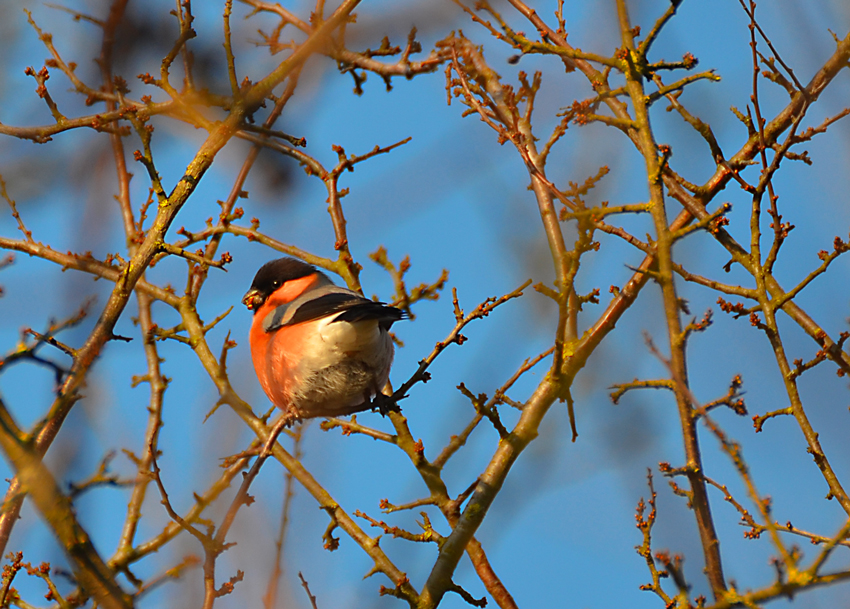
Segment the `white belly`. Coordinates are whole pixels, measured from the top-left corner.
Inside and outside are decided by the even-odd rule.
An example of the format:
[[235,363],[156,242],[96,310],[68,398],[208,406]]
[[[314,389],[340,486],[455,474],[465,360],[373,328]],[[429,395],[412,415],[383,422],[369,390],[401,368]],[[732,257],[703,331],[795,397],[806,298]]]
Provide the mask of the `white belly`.
[[355,412],[366,406],[369,399],[378,393],[387,382],[394,351],[392,341],[387,332],[381,328],[376,320],[334,323],[332,319],[321,319],[316,322],[316,331],[310,334],[311,338],[305,348],[295,376],[301,381],[293,388],[292,405],[301,416],[331,416]]

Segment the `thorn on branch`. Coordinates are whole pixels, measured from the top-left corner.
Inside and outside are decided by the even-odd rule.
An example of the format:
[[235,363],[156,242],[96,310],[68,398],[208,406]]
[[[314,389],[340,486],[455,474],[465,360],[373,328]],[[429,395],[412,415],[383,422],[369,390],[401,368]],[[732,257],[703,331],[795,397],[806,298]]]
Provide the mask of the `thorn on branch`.
[[50,344],[50,345],[55,347],[70,357],[76,357],[77,350],[59,341],[52,336],[40,333],[35,331],[30,328],[25,328],[24,332],[34,337],[38,342]]
[[461,345],[468,339],[461,334],[461,330],[468,324],[477,319],[485,317],[496,308],[512,299],[522,296],[524,291],[531,283],[530,278],[516,289],[500,297],[491,297],[482,302],[471,312],[465,315],[460,306],[456,287],[452,289],[455,326],[445,339],[437,343],[431,353],[425,359],[420,360],[418,368],[410,378],[394,392],[392,399],[397,402],[407,396],[410,389],[418,382],[427,382],[430,378],[430,374],[427,370],[433,361],[450,345],[454,343]]
[[449,276],[449,271],[444,268],[438,280],[431,284],[423,283],[408,292],[404,279],[405,274],[411,269],[410,256],[405,256],[397,267],[390,261],[385,247],[381,246],[376,251],[369,254],[369,258],[388,272],[393,280],[396,292],[393,300],[392,305],[400,308],[406,312],[411,320],[416,318],[411,309],[411,305],[420,300],[438,300],[444,288]]
[[686,337],[693,332],[704,332],[712,323],[712,319],[713,313],[711,309],[708,309],[701,320],[698,323],[694,317],[689,324],[685,327],[684,333]]
[[560,303],[563,299],[561,295],[558,291],[554,289],[549,287],[542,283],[539,283],[532,286],[534,290],[543,295],[548,297],[553,300],[557,303]]
[[742,397],[745,392],[741,391],[743,381],[740,374],[736,374],[731,381],[727,393],[722,397],[707,403],[698,408],[694,412],[694,417],[698,418],[710,411],[719,406],[727,406],[737,414],[743,416],[748,415],[745,403]]
[[339,547],[340,540],[338,537],[334,537],[333,532],[339,526],[334,512],[335,508],[333,507],[322,506],[322,509],[329,515],[331,520],[322,536],[324,541],[323,548],[331,552],[336,551]]
[[242,581],[244,577],[244,572],[238,569],[236,575],[232,576],[228,581],[223,583],[219,588],[215,590],[214,594],[217,599],[232,593],[237,583]]
[[364,154],[347,156],[343,147],[338,145],[332,145],[333,151],[337,153],[339,162],[337,166],[328,174],[333,177],[338,177],[344,170],[353,171],[355,165],[371,158],[375,156],[388,153],[395,149],[408,143],[412,140],[412,136],[383,147],[377,145],[370,151]]
[[352,415],[350,421],[347,421],[333,417],[331,417],[320,423],[320,428],[324,431],[329,431],[338,427],[341,431],[342,435],[347,436],[354,434],[363,434],[376,440],[380,440],[392,444],[397,444],[398,439],[397,436],[376,430],[362,425],[357,422],[356,415]]
[[614,404],[618,404],[623,395],[631,390],[648,388],[655,389],[666,389],[671,391],[675,391],[675,385],[672,380],[668,379],[654,380],[645,380],[641,381],[636,378],[632,382],[612,385],[610,388],[615,390],[608,394]]
[[753,417],[753,424],[756,433],[761,432],[764,424],[767,420],[780,416],[793,414],[792,407],[788,407],[768,412],[763,415],[757,415]]
[[388,499],[381,499],[379,505],[380,508],[384,513],[389,514],[398,511],[413,509],[417,507],[432,505],[437,505],[436,500],[430,496],[425,498],[416,500],[406,504],[396,505],[390,503]]
[[680,592],[685,592],[689,591],[691,587],[685,579],[682,567],[685,558],[679,554],[675,554],[671,557],[668,551],[664,550],[655,553],[654,559],[662,564],[666,573],[672,578]]
[[318,609],[317,599],[311,592],[307,581],[299,570],[298,576],[305,591],[310,601],[312,609]]
[[[15,200],[11,198],[7,191],[5,180],[3,178],[0,174],[0,196],[6,201],[10,208],[13,217],[17,222],[19,231],[24,235],[25,240],[29,243],[34,243],[34,239],[32,237],[32,232],[26,228],[17,209]],[[12,260],[2,265],[7,266]]]
[[483,597],[479,599],[475,599],[472,595],[460,586],[451,581],[447,587],[447,591],[453,592],[461,596],[462,599],[470,605],[482,608],[487,606],[487,598]]
[[69,496],[72,500],[77,498],[84,492],[92,488],[102,486],[110,486],[114,487],[131,486],[137,481],[133,480],[121,480],[118,474],[109,474],[109,465],[117,453],[113,450],[108,452],[101,461],[97,470],[93,475],[86,480],[79,483],[68,482]]
[[394,538],[400,538],[409,541],[422,543],[431,542],[436,543],[439,547],[443,542],[445,538],[434,530],[428,517],[426,512],[420,512],[424,522],[418,523],[424,532],[420,534],[412,533],[399,527],[391,526],[383,521],[379,521],[371,517],[359,510],[355,510],[354,515],[368,521],[372,527],[380,528],[385,534],[390,535]]
[[405,600],[412,600],[407,590],[410,584],[409,579],[405,574],[396,582],[395,588],[388,588],[382,585],[379,587],[379,595],[384,596],[388,595]]
[[579,311],[583,310],[582,309],[582,305],[589,302],[593,304],[599,304],[599,300],[600,288],[594,288],[589,294],[583,295],[578,295],[578,303]]
[[[0,606],[7,607],[13,604],[19,606],[27,606],[20,598],[16,590],[10,586],[18,571],[25,569],[28,575],[42,579],[48,587],[48,592],[43,596],[49,601],[55,601],[60,608],[64,609],[71,606],[70,597],[66,599],[60,593],[56,585],[50,576],[51,566],[50,562],[43,562],[36,566],[22,560],[23,552],[14,553],[10,552],[6,557],[12,563],[3,568],[2,584],[0,584]],[[53,569],[54,574],[60,574],[59,569]]]
[[204,253],[203,249],[199,249],[196,253],[190,252],[183,248],[165,242],[159,243],[159,249],[164,253],[184,258],[191,262],[197,263],[204,267],[213,267],[218,268],[226,272],[225,265],[231,263],[233,259],[229,252],[224,252],[218,261],[212,260],[204,257]]
[[489,403],[486,394],[482,393],[475,395],[466,387],[464,383],[460,383],[457,388],[462,394],[470,400],[477,413],[487,418],[491,423],[498,433],[501,439],[505,439],[509,436],[509,432],[502,423],[495,404]]
[[[231,339],[230,336],[231,333],[229,329],[223,342],[219,362],[219,366],[222,374],[226,376],[227,361],[227,354],[229,350],[234,348],[238,345],[236,341]],[[213,321],[214,326],[220,319],[217,321]],[[230,312],[231,308],[225,315]],[[221,319],[223,319],[222,315]]]

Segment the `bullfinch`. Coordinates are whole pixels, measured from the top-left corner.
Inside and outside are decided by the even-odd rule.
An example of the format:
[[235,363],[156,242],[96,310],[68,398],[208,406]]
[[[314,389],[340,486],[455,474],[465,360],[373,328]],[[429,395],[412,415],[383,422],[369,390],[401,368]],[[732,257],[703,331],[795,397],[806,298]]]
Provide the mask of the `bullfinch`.
[[382,396],[381,390],[387,382],[394,353],[393,342],[388,332],[393,323],[407,317],[401,309],[367,299],[352,290],[335,285],[325,274],[308,264],[292,258],[281,258],[264,264],[258,271],[249,290],[241,301],[254,313],[250,334],[252,359],[258,379],[268,397],[290,421],[315,417],[345,415],[373,408],[372,398]]

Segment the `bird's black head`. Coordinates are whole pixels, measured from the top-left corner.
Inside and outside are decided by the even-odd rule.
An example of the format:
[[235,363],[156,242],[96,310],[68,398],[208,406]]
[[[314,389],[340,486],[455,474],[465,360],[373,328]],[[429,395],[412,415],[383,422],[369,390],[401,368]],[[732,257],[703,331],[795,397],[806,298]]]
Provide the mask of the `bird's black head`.
[[319,272],[315,267],[296,259],[285,257],[265,263],[257,272],[252,283],[251,287],[242,300],[249,310],[256,312],[269,296],[286,282],[298,279]]

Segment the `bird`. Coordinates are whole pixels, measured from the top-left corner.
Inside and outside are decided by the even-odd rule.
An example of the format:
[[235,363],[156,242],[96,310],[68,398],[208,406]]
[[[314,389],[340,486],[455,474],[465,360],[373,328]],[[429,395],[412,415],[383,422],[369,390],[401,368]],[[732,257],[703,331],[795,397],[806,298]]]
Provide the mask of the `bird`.
[[283,413],[287,424],[304,419],[347,415],[376,407],[384,414],[394,407],[380,391],[387,383],[394,354],[394,346],[389,331],[392,324],[409,316],[401,309],[365,298],[355,291],[335,285],[327,275],[311,265],[289,256],[265,263],[257,272],[241,303],[254,313],[249,338],[253,364],[259,381],[267,396]]

